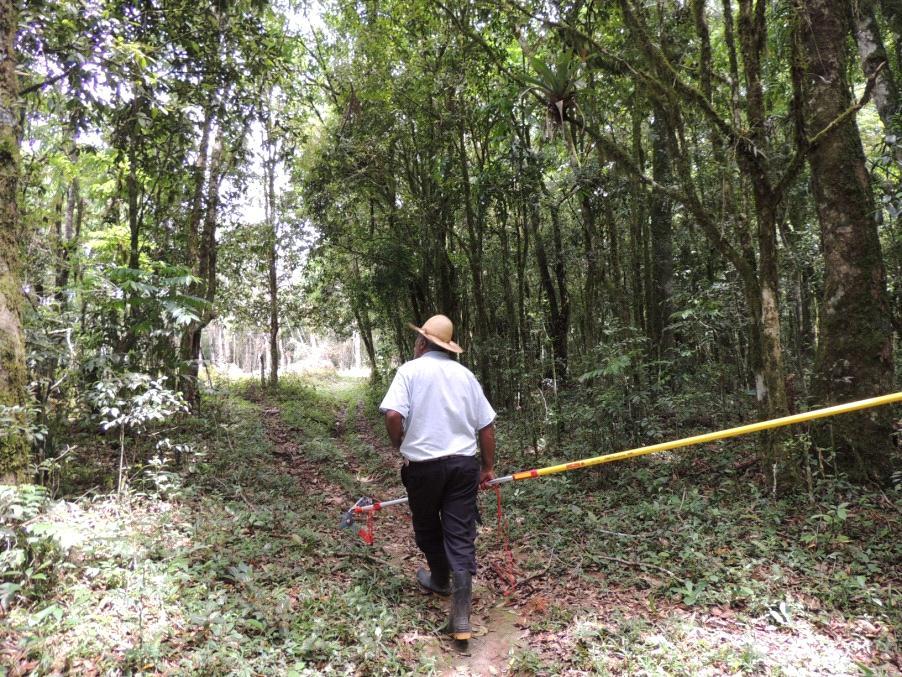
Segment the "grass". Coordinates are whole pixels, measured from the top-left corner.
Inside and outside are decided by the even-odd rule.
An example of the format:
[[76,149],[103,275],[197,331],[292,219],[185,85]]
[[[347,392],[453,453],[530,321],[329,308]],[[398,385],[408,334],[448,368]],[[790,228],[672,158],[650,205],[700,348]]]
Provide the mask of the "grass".
[[[411,594],[410,563],[389,562],[335,527],[345,500],[395,483],[396,468],[372,447],[382,430],[366,384],[320,375],[304,380],[286,380],[276,392],[262,392],[253,382],[226,384],[204,402],[203,416],[185,420],[169,436],[190,447],[182,467],[148,466],[135,476],[129,491],[119,497],[69,486],[62,499],[30,487],[0,493],[0,513],[8,544],[0,562],[0,597],[5,609],[0,631],[0,663],[12,674],[388,674],[441,672],[457,660],[435,651],[428,634],[442,610],[430,599]],[[895,674],[899,654],[902,509],[898,492],[867,491],[835,480],[817,485],[814,505],[805,497],[775,499],[762,493],[742,462],[749,451],[735,444],[655,457],[504,487],[504,509],[522,583],[508,601],[517,611],[517,628],[493,641],[506,643],[494,669],[521,674]],[[486,523],[478,543],[482,580],[504,600],[490,564],[504,559],[492,522],[494,496],[485,495],[481,504]],[[513,427],[502,417],[497,468],[507,470],[541,463],[512,451]],[[379,528],[377,537],[390,542],[409,527],[390,522]],[[80,466],[74,476],[94,486],[106,486],[98,464],[93,477]],[[585,455],[563,446],[556,452],[564,459]]]
[[[188,441],[207,444],[209,452],[180,486],[167,493],[134,490],[124,496],[96,496],[72,504],[47,502],[37,519],[69,535],[70,548],[48,545],[41,557],[52,562],[53,582],[22,589],[6,615],[1,633],[7,667],[43,674],[55,672],[169,672],[179,674],[318,674],[322,671],[353,672],[365,664],[371,672],[395,672],[402,666],[392,640],[417,618],[398,610],[399,582],[390,578],[386,584],[348,554],[348,546],[337,542],[337,511],[328,514],[295,477],[273,471],[271,443],[263,431],[258,406],[241,397],[245,384],[224,390],[216,402],[207,402],[208,418],[189,422],[182,432]],[[325,433],[339,404],[338,390],[318,394],[298,385],[288,385],[276,398],[284,407],[287,421],[304,425],[303,446],[322,462],[339,455]]]
[[[817,674],[847,674],[857,672],[855,651],[843,652],[826,640],[841,625],[850,645],[862,639],[860,628],[867,629],[871,660],[890,674],[899,669],[898,637],[902,636],[900,578],[902,511],[899,494],[863,489],[835,480],[818,484],[813,505],[804,497],[777,499],[765,495],[743,469],[741,445],[650,458],[519,485],[507,495],[507,512],[512,515],[511,538],[518,544],[528,570],[536,570],[553,560],[552,573],[572,579],[589,592],[557,598],[551,609],[529,626],[536,631],[573,640],[566,651],[527,651],[516,659],[551,673],[546,662],[563,653],[570,669],[597,672],[692,674],[713,670],[714,674],[778,674],[805,666]],[[722,637],[707,626],[713,610],[729,626]],[[555,605],[577,611],[577,617],[554,620]],[[620,602],[632,611],[621,619],[609,611]],[[636,594],[624,601],[605,592],[627,590]],[[772,640],[790,634],[796,641]]]
[[[649,578],[659,579],[650,585],[659,593],[688,604],[723,604],[758,614],[782,599],[787,587],[818,598],[825,605],[836,610],[879,615],[899,629],[899,580],[892,564],[902,559],[902,543],[892,535],[900,528],[898,500],[835,483],[825,483],[815,506],[798,499],[777,500],[760,494],[756,484],[721,473],[719,482],[705,485],[681,473],[679,460],[623,466],[621,476],[550,479],[518,486],[509,498],[511,512],[517,514],[512,535],[547,531],[547,525],[554,524],[551,540],[559,544],[557,555],[580,559],[585,568],[601,571],[618,585],[641,586]],[[628,559],[643,564],[624,568],[620,562],[607,563],[592,554],[613,551],[630,553]],[[551,550],[537,551],[537,559],[544,560]],[[567,495],[565,504],[556,497]]]

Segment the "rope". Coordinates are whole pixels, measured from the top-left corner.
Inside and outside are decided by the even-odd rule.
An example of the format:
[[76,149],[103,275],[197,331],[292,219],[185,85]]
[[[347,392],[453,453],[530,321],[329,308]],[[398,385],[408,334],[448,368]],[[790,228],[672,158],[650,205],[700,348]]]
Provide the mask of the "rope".
[[509,540],[509,535],[503,515],[501,493],[499,485],[494,485],[493,488],[496,496],[497,514],[497,527],[502,543],[503,550],[507,555],[510,564],[502,565],[495,565],[495,570],[508,586],[504,593],[505,597],[511,594],[516,586],[516,576],[517,568]]
[[359,530],[358,534],[367,545],[373,545],[374,541],[374,521],[375,511],[368,511],[366,514],[366,525]]

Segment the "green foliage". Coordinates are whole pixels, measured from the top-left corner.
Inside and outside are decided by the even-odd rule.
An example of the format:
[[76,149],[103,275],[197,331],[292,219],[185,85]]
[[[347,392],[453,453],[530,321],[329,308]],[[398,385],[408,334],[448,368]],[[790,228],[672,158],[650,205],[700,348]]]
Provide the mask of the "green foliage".
[[177,413],[187,411],[186,404],[180,394],[165,387],[165,376],[155,380],[145,374],[128,373],[94,383],[87,399],[97,410],[97,415],[101,421],[100,426],[104,431],[121,428],[137,431],[152,423],[161,423]]
[[[80,500],[70,508],[45,514],[50,505],[45,489],[22,487],[3,497],[4,528],[40,520],[45,524],[30,537],[51,547],[63,528],[79,533],[64,566],[58,546],[34,559],[45,564],[25,579],[26,564],[4,570],[4,582],[16,583],[2,589],[9,597],[5,632],[28,633],[27,651],[45,672],[61,656],[73,665],[88,659],[107,669],[161,669],[167,665],[185,672],[214,670],[232,672],[239,663],[256,672],[309,674],[358,668],[396,673],[430,663],[427,657],[401,660],[397,650],[400,633],[417,622],[417,610],[397,606],[403,586],[399,573],[380,571],[368,562],[359,546],[335,538],[336,512],[322,510],[322,496],[275,466],[272,443],[260,425],[261,407],[235,396],[248,385],[219,391],[217,400],[205,401],[206,419],[184,419],[178,434],[196,449],[206,444],[216,451],[172,472],[183,485],[177,492]],[[305,453],[323,449],[321,468],[348,462],[334,445],[328,457],[330,426],[341,407],[355,405],[360,392],[326,380],[313,387],[291,379],[276,395],[294,425],[303,425],[308,434],[298,436]],[[116,622],[112,623],[102,600],[115,600]],[[24,602],[34,599],[43,603],[32,607]],[[73,640],[63,647],[60,636]]]
[[[47,523],[37,521],[50,505],[48,493],[43,487],[27,484],[14,486],[0,485],[0,533],[3,539],[3,549],[0,553],[0,607],[6,613],[17,599],[40,599],[52,590],[65,544],[66,528],[55,528]],[[43,617],[34,619],[37,624]],[[53,604],[46,609],[54,609]]]
[[19,405],[12,406],[0,405],[0,438],[11,436],[22,436],[31,444],[40,443],[47,435],[46,427],[36,422],[38,411],[35,407],[30,408]]
[[89,5],[48,0],[23,9],[18,40],[25,116],[21,186],[26,288],[30,303],[24,304],[30,373],[38,411],[35,420],[48,434],[33,440],[37,467],[66,450],[70,428],[89,425],[81,395],[97,381],[134,373],[168,377],[172,388],[186,389],[195,370],[196,333],[214,316],[217,229],[240,220],[244,193],[255,162],[251,141],[261,105],[258,96],[262,77],[287,80],[298,59],[286,37],[286,22],[265,4],[242,0],[199,13],[180,1],[157,9],[124,7],[107,1]]
[[[150,264],[151,270],[141,270],[118,266],[102,266],[94,274],[86,275],[84,294],[91,294],[95,321],[90,330],[80,337],[86,353],[81,356],[82,368],[90,375],[98,375],[105,369],[120,369],[129,365],[135,368],[152,370],[163,368],[174,374],[178,367],[178,356],[173,353],[172,346],[189,324],[197,322],[206,309],[208,302],[191,294],[190,290],[196,280],[187,268],[157,262]],[[110,353],[108,349],[110,345],[125,348],[128,353]]]
[[840,546],[849,542],[849,538],[842,533],[849,515],[848,510],[849,504],[844,502],[830,508],[827,512],[813,514],[807,519],[815,528],[815,533],[803,535],[803,539],[806,544],[815,546],[826,544]]
[[[162,423],[177,413],[189,411],[182,394],[164,387],[165,377],[154,379],[145,374],[126,373],[94,383],[86,399],[95,410],[102,430],[107,431],[118,429],[120,446],[118,488],[123,490],[126,479],[126,434],[144,431],[150,425]],[[161,478],[157,473],[157,485]]]

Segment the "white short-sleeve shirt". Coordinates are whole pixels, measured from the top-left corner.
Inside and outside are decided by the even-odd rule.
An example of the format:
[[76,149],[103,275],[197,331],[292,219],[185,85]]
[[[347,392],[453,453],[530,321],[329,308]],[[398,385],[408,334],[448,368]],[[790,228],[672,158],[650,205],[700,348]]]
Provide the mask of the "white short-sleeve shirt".
[[399,368],[380,406],[380,411],[395,410],[404,418],[404,436],[400,451],[410,461],[423,461],[449,455],[477,455],[477,432],[494,421],[496,414],[486,398],[475,376],[465,367],[443,352],[429,351],[418,358],[407,362]]

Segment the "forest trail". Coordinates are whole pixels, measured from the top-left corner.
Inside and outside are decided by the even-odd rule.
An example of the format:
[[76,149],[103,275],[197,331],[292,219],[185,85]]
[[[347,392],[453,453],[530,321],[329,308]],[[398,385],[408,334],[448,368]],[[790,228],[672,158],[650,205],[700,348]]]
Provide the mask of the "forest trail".
[[[473,617],[476,633],[465,648],[441,636],[449,601],[420,592],[413,575],[421,562],[405,507],[377,512],[373,546],[339,526],[339,516],[361,495],[387,500],[403,495],[396,456],[388,447],[366,383],[325,373],[284,380],[276,390],[247,381],[222,383],[204,402],[204,413],[169,431],[190,457],[177,473],[135,469],[129,491],[55,500],[25,494],[14,510],[34,510],[20,528],[33,579],[12,590],[17,602],[2,609],[0,664],[10,674],[266,674],[304,677],[326,673],[353,674],[518,675],[525,674],[900,675],[900,506],[879,493],[827,497],[814,518],[804,516],[811,506],[767,500],[743,474],[742,454],[648,461],[618,468],[616,477],[549,478],[504,488],[503,506],[517,571],[513,590],[504,578],[508,556],[495,524],[495,495],[483,492]],[[520,462],[509,424],[502,420],[498,464],[505,469]],[[88,481],[110,471],[110,449],[101,442],[93,451],[99,465]]]
[[[490,565],[481,566],[482,575],[474,580],[472,624],[475,636],[468,642],[455,642],[441,633],[440,628],[447,616],[450,600],[422,592],[415,582],[414,573],[424,560],[415,545],[407,505],[380,511],[373,519],[375,542],[370,550],[372,561],[407,579],[406,593],[414,600],[426,604],[430,610],[429,626],[407,633],[402,641],[418,645],[423,652],[436,658],[438,674],[458,677],[502,674],[515,649],[521,646],[522,629],[517,626],[517,617],[497,592],[504,582],[494,581],[494,587],[488,587],[486,578],[493,579],[498,575]],[[324,539],[334,539],[340,544],[343,540],[358,539],[357,530],[367,524],[365,518],[358,518],[351,530],[338,530],[339,514],[363,495],[380,501],[404,496],[406,492],[399,478],[400,458],[387,444],[381,431],[374,430],[373,421],[365,415],[365,401],[353,396],[345,403],[329,432],[340,454],[337,460],[360,487],[361,494],[352,494],[325,476],[321,465],[305,458],[297,437],[305,432],[286,424],[278,403],[264,397],[251,396],[260,409],[264,430],[272,444],[274,458],[288,474],[320,497],[322,510],[335,514],[336,533],[323,534]],[[490,525],[482,528],[482,539],[494,538],[494,528]]]
[[[902,404],[714,443],[707,435],[742,423],[897,392],[902,386],[902,98],[902,1],[616,2],[258,2],[0,1],[0,675],[395,675],[399,674],[628,675],[902,675]],[[413,576],[420,562],[404,507],[375,514],[374,545],[338,528],[339,515],[362,495],[392,499],[403,492],[375,404],[417,335],[406,328],[436,312],[447,314],[462,357],[498,414],[496,472],[506,474],[704,435],[710,443],[509,483],[501,490],[506,538],[495,525],[495,496],[482,493],[473,639],[464,652],[440,637],[448,601],[420,594]]]

